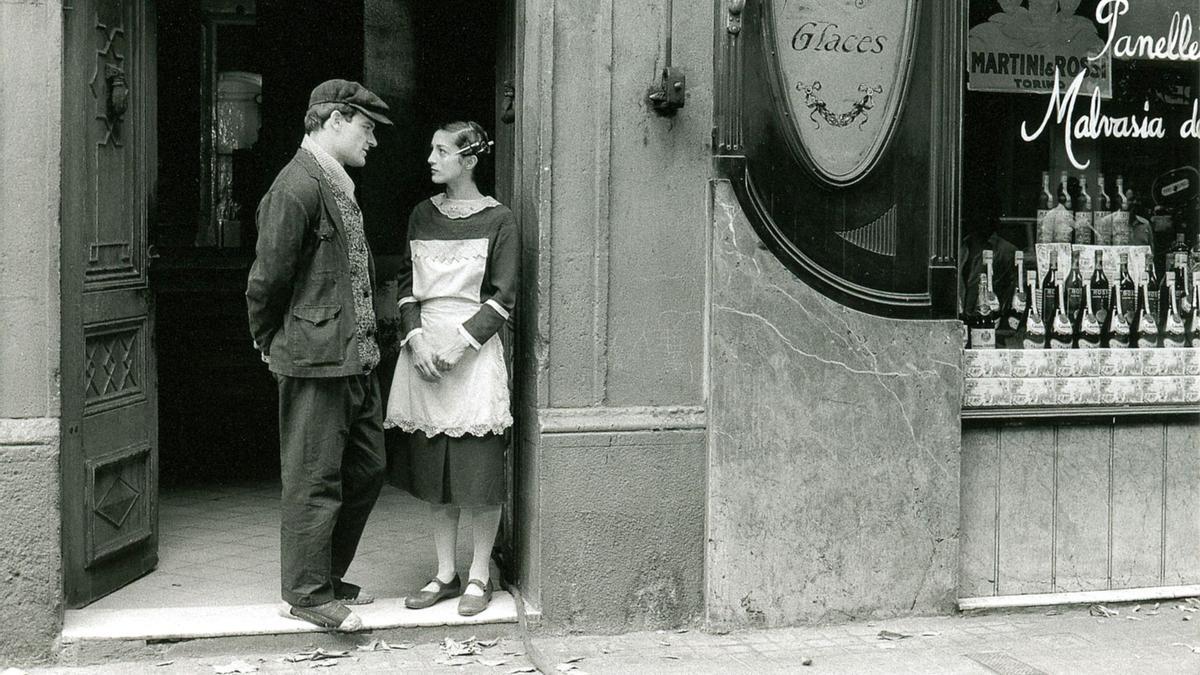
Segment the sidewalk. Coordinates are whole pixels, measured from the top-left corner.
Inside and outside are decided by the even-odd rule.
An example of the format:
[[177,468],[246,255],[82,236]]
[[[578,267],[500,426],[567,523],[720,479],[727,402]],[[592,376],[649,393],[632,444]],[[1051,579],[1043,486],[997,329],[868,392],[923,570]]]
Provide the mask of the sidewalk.
[[711,633],[695,630],[645,632],[614,636],[530,636],[534,650],[529,653],[516,626],[511,636],[495,641],[458,642],[459,647],[474,647],[477,655],[452,656],[438,643],[402,644],[380,643],[380,635],[315,636],[313,644],[336,658],[288,661],[313,656],[306,650],[290,653],[263,652],[202,656],[186,655],[186,642],[165,647],[161,658],[135,663],[109,663],[101,666],[29,668],[30,675],[43,673],[152,674],[237,672],[282,673],[311,673],[315,668],[328,673],[399,672],[478,674],[532,673],[539,664],[547,673],[754,673],[1003,673],[1007,675],[1051,673],[1200,673],[1200,610],[1200,601],[1154,604],[1110,606],[1108,615],[1094,608],[1074,607],[943,617],[884,620],[834,626]]

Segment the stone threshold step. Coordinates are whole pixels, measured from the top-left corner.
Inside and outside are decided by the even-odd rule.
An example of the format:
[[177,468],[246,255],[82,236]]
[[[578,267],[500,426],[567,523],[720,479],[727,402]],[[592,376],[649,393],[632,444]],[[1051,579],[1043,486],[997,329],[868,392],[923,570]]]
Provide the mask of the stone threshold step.
[[[164,642],[207,638],[322,633],[327,631],[306,622],[283,617],[278,614],[279,603],[235,606],[205,606],[139,609],[91,609],[69,610],[65,612],[61,641],[64,646],[91,641],[131,641]],[[475,616],[465,618],[457,613],[456,601],[445,601],[424,610],[405,609],[403,599],[378,599],[373,603],[352,608],[362,619],[364,632],[391,629],[482,626],[492,624],[517,624],[518,616],[513,598],[508,592],[496,591],[487,610]],[[538,613],[527,605],[526,614],[530,621],[537,621]]]

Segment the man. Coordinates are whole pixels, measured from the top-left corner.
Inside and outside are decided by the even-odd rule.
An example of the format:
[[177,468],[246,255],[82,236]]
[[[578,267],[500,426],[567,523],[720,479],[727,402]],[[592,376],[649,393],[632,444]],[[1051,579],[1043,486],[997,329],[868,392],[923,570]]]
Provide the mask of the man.
[[375,144],[374,124],[391,125],[385,102],[356,82],[329,80],[313,89],[305,119],[306,134],[295,157],[285,166],[259,204],[256,258],[249,274],[246,294],[252,338],[278,382],[282,497],[281,556],[282,615],[343,631],[360,629],[361,621],[346,605],[367,604],[373,599],[358,587],[342,580],[355,552],[365,523],[381,489],[385,464],[380,389],[372,370],[379,362],[373,294],[374,270],[352,181],[344,166],[362,167]]

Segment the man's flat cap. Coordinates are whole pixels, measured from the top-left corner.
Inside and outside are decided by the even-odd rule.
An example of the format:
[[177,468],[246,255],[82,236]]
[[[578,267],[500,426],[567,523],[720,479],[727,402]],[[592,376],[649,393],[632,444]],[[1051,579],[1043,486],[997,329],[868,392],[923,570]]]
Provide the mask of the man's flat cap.
[[312,90],[309,102],[309,108],[319,104],[328,103],[337,103],[349,105],[362,112],[372,119],[381,124],[392,125],[391,121],[385,114],[389,109],[388,105],[378,96],[357,82],[340,79],[331,79],[320,84]]

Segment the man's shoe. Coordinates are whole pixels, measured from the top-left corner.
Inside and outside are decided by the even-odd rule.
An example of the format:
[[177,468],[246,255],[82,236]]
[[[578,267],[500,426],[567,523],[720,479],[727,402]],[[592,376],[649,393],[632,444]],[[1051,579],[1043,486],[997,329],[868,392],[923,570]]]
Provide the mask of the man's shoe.
[[335,579],[333,583],[335,599],[346,605],[364,605],[373,603],[375,599],[372,595],[364,591],[357,585]]
[[291,605],[285,602],[279,609],[279,614],[286,618],[302,620],[323,628],[346,632],[356,631],[362,629],[362,623],[360,618],[336,599],[322,604],[308,607]]
[[444,599],[454,597],[462,593],[461,580],[457,572],[450,582],[443,582],[435,576],[430,583],[437,585],[437,590],[432,591],[420,590],[405,598],[405,606],[409,609],[422,609],[427,608]]
[[490,580],[486,583],[477,579],[469,579],[468,586],[474,585],[480,588],[483,592],[482,596],[478,596],[465,593],[460,597],[457,610],[460,615],[465,616],[473,616],[485,610],[489,604],[492,597],[492,586]]

